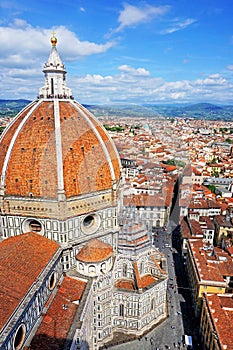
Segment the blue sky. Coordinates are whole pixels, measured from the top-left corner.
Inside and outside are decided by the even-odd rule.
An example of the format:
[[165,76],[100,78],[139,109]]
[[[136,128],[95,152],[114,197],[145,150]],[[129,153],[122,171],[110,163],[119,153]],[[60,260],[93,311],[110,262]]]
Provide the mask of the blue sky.
[[35,100],[40,87],[44,85],[43,64],[47,61],[51,48],[50,38],[53,30],[58,40],[57,47],[67,71],[67,86],[71,88],[75,99],[84,104],[131,103],[135,104],[149,103],[162,104],[208,102],[219,104],[233,104],[233,11],[232,0],[152,0],[148,1],[88,0],[42,0],[38,1],[18,0],[0,0],[0,99],[22,98]]

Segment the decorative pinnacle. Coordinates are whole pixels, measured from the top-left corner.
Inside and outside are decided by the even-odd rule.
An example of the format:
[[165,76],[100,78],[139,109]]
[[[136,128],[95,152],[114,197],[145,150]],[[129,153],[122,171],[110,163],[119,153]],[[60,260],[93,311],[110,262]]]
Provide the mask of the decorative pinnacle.
[[53,47],[55,47],[57,43],[57,38],[55,37],[55,33],[53,30],[52,34],[51,41]]

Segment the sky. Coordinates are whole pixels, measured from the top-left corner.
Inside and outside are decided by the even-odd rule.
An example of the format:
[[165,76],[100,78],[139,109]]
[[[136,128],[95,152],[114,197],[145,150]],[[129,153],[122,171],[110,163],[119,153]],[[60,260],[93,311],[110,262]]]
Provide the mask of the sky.
[[74,98],[83,104],[169,104],[207,102],[217,104],[233,104],[233,0],[154,0],[146,1],[128,0],[124,1],[112,0],[42,0],[38,1],[26,0],[0,0],[0,99],[35,99],[44,83],[43,65],[48,59],[51,49],[50,39],[54,31],[57,38],[57,49],[67,70],[66,83],[72,90]]

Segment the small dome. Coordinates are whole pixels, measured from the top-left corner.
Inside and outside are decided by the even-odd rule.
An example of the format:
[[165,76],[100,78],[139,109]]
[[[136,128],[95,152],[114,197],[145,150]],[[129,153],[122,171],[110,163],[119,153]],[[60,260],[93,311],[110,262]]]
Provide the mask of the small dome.
[[107,244],[100,240],[96,239],[92,239],[82,248],[76,256],[76,260],[87,263],[97,263],[106,260],[112,256],[113,252],[113,248],[108,244]]

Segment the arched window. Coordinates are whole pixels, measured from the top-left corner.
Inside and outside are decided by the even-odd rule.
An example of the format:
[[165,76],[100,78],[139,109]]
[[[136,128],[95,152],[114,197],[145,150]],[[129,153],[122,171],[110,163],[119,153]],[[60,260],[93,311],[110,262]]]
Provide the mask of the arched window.
[[156,306],[156,303],[155,298],[152,298],[151,303],[151,310],[155,310]]
[[139,267],[140,273],[141,274],[143,274],[144,270],[144,264],[145,263],[141,262]]
[[125,305],[121,304],[119,306],[119,316],[122,317],[124,316],[124,306]]
[[125,262],[123,265],[123,277],[127,277],[127,265]]
[[79,263],[79,269],[83,271],[84,269],[84,265],[81,263]]
[[104,261],[101,265],[101,271],[104,272],[106,271],[106,264]]
[[42,228],[41,223],[36,220],[31,220],[29,223],[29,225],[30,231],[35,232],[41,232]]
[[96,271],[96,269],[94,265],[90,265],[88,269],[88,271],[90,274],[94,274]]
[[53,273],[50,275],[48,284],[49,290],[53,290],[55,286],[57,281],[57,277],[55,272],[51,272]]

